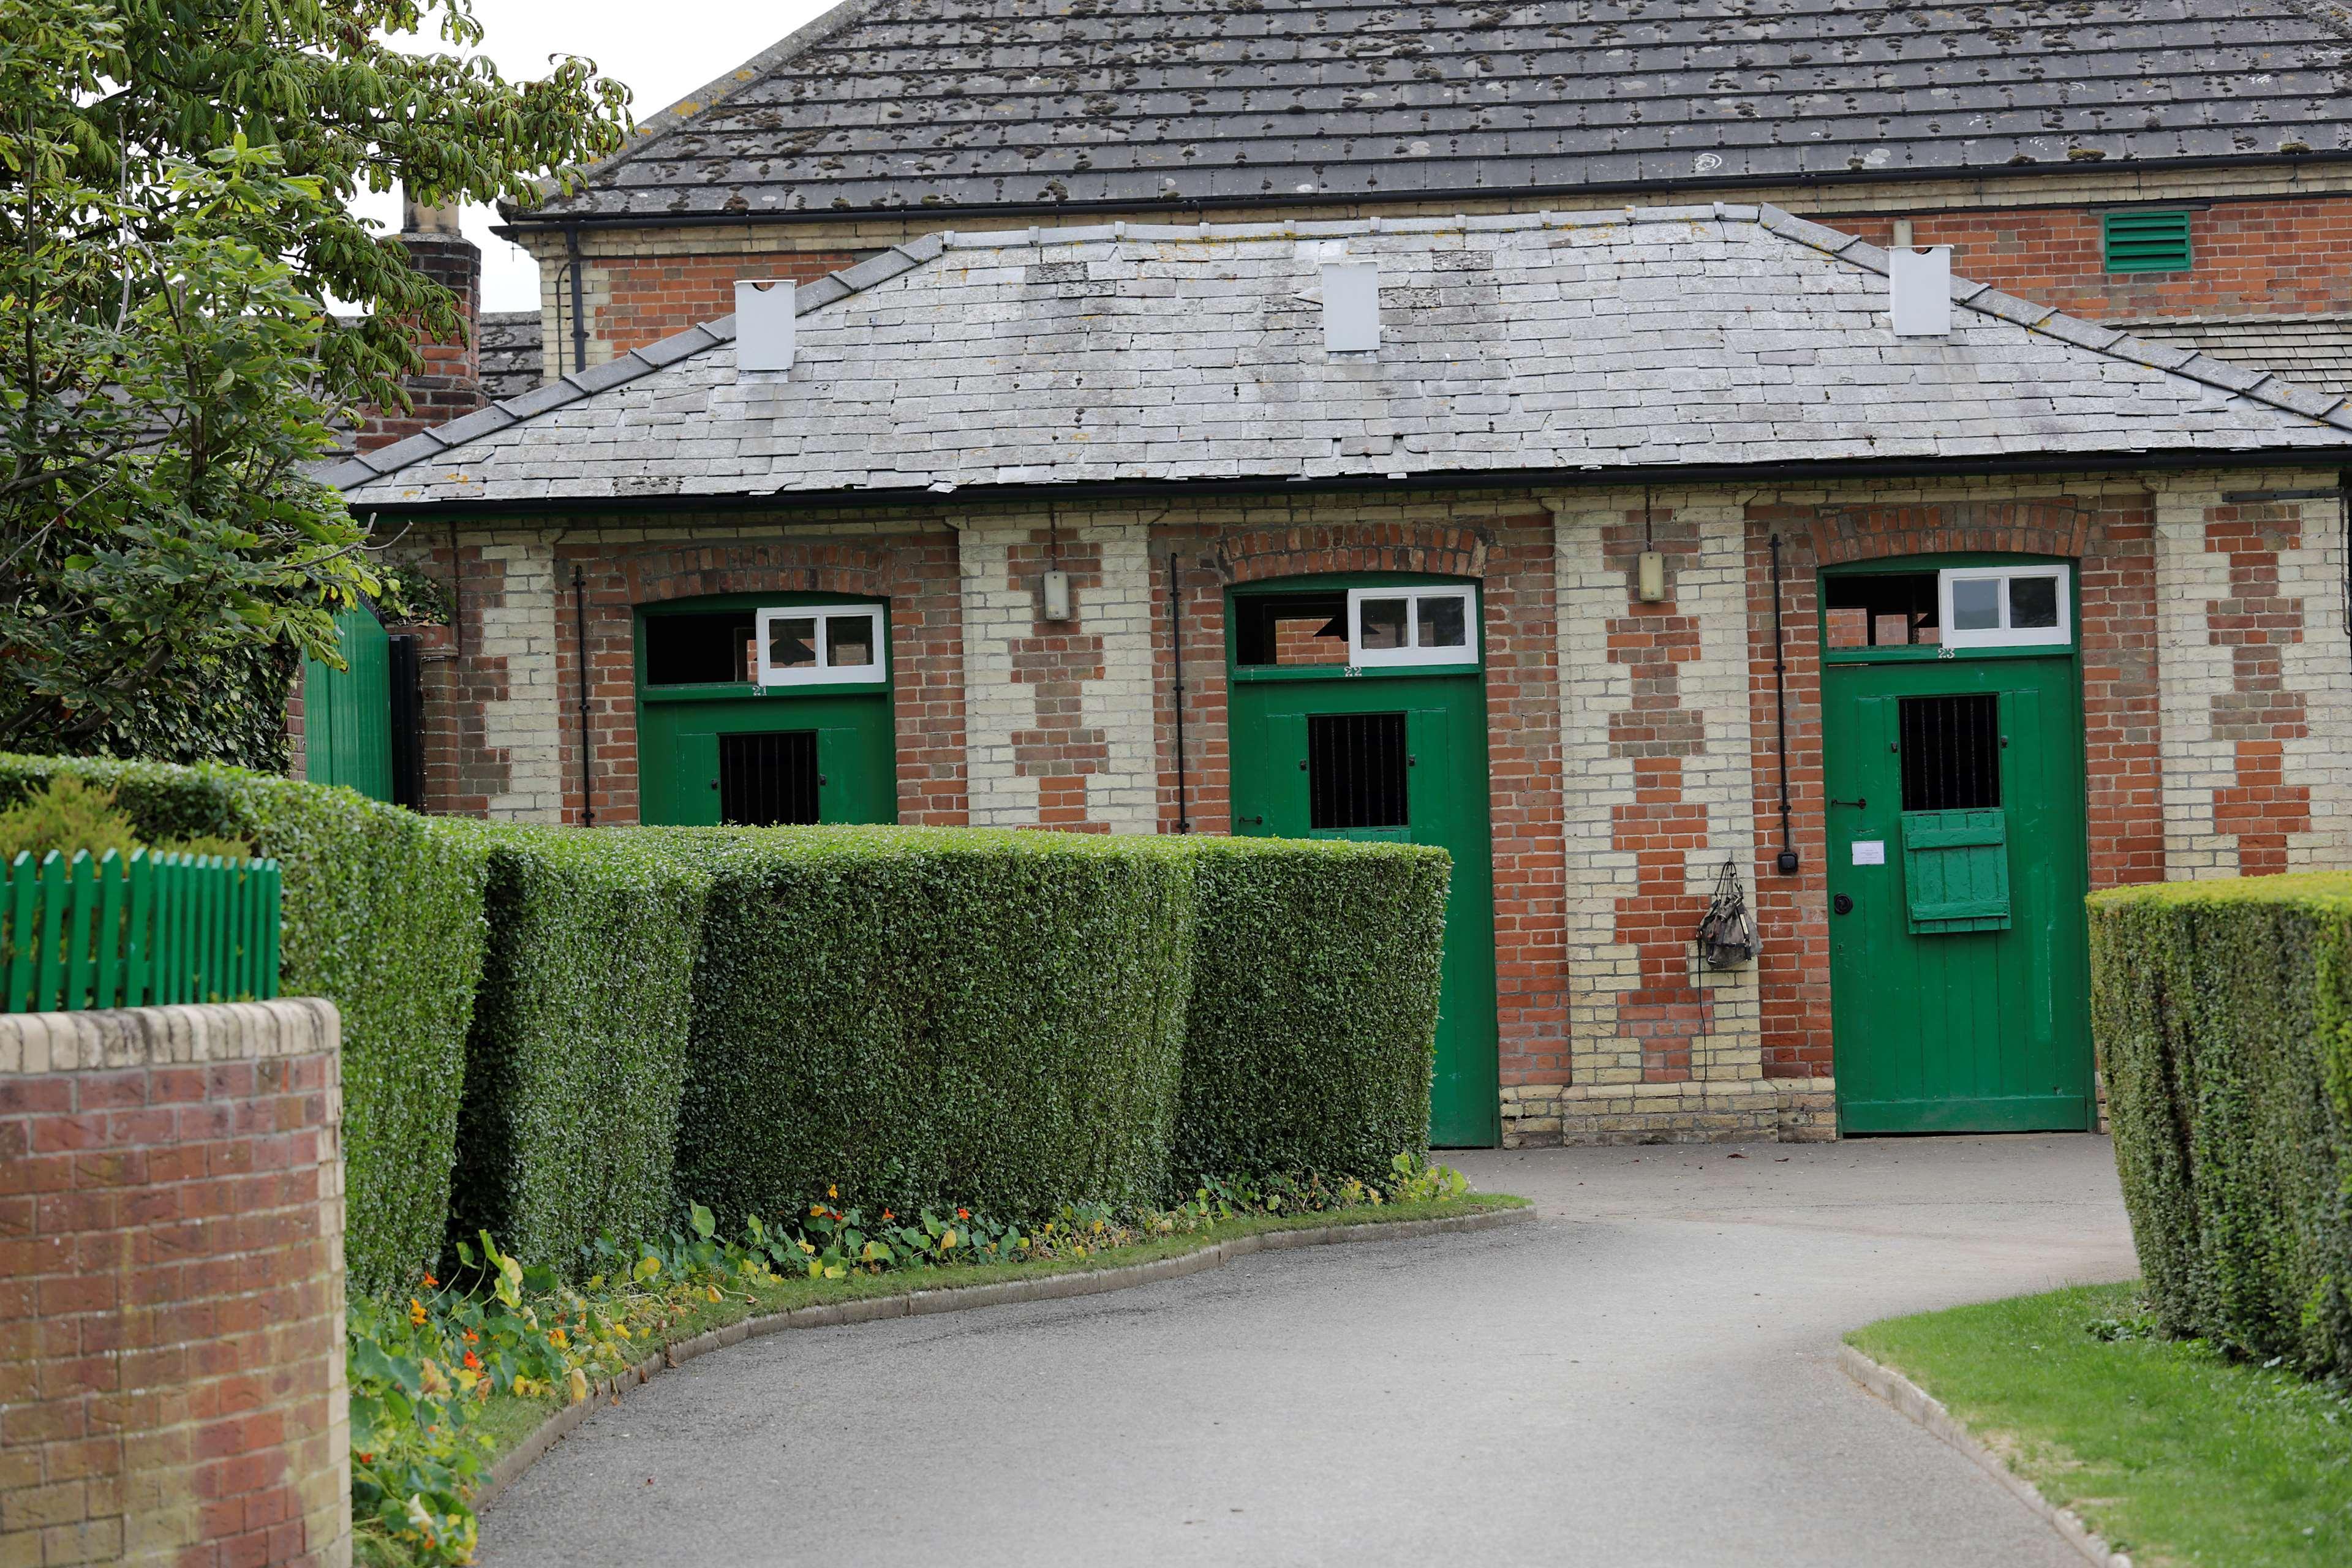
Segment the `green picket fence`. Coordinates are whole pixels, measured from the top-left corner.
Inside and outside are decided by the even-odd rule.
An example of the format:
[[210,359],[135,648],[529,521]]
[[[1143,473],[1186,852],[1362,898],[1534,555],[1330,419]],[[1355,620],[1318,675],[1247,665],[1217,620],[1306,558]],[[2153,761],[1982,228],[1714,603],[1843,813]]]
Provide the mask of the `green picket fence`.
[[21,852],[7,868],[0,909],[0,968],[5,968],[5,1011],[16,1013],[264,999],[278,995],[281,877],[275,860],[150,853],[142,847],[124,863],[114,849],[94,863],[86,849],[67,859],[53,850],[37,861]]

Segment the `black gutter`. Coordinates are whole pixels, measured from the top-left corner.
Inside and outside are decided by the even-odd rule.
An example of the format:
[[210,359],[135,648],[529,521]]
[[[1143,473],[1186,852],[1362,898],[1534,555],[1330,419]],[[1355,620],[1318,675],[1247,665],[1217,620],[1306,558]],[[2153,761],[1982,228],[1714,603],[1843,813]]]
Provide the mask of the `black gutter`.
[[[1243,495],[1341,494],[1437,489],[1552,489],[1676,484],[1795,484],[1865,479],[2017,475],[2118,473],[2247,468],[2336,466],[2352,458],[2352,432],[2336,447],[2147,453],[2037,454],[2025,457],[1891,459],[1591,469],[1534,468],[1417,472],[1406,476],[1362,475],[1294,480],[1278,476],[1228,479],[1106,481],[983,486],[936,491],[929,489],[784,490],[744,494],[552,498],[547,500],[394,501],[363,490],[358,503],[390,516],[425,513],[467,517],[651,515],[851,507],[949,508],[1096,500],[1161,500]],[[398,469],[377,483],[397,483]]]
[[591,658],[585,637],[587,630],[584,569],[576,563],[572,582],[575,602],[575,629],[577,661],[578,712],[580,735],[583,827],[593,828],[594,821],[593,806],[593,736],[591,723]]
[[[2003,184],[2060,174],[2078,178],[2091,171],[2172,172],[2352,162],[2352,152],[2331,150],[2304,153],[2057,163],[1997,167],[1803,172],[1767,174],[1690,176],[1526,186],[1441,187],[1393,192],[1327,191],[1306,196],[1295,194],[1116,198],[1087,202],[1029,202],[949,205],[900,204],[861,207],[787,209],[758,213],[756,221],[781,225],[918,216],[932,227],[953,226],[944,220],[992,216],[1024,216],[1080,213],[1181,213],[1205,210],[1298,209],[1318,205],[1367,206],[1601,197],[1634,194],[1739,191],[1783,187],[1813,188],[1957,181]],[[571,214],[543,218],[510,217],[491,231],[510,240],[521,234],[595,227],[683,227],[748,223],[741,212]],[[2152,197],[2049,204],[2070,208],[2156,202]],[[2285,191],[2242,199],[2292,199],[2296,193]]]
[[1776,869],[1782,875],[1794,875],[1800,868],[1800,857],[1793,847],[1789,765],[1782,597],[1781,542],[1777,532],[1770,536],[1770,579],[1773,605],[1774,671],[1778,740],[1780,814],[1781,847],[1776,858]]
[[1175,832],[1183,836],[1192,831],[1189,821],[1184,720],[1184,692],[1181,643],[1182,628],[1180,554],[1172,550],[1168,558],[1171,584],[1171,640],[1178,816]]

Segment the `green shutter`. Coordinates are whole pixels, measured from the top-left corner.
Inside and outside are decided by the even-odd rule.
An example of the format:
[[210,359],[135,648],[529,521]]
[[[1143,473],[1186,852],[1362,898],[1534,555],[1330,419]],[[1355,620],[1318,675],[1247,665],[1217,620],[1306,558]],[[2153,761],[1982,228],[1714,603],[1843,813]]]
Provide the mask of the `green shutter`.
[[1910,931],[1916,934],[2009,929],[2011,920],[2004,813],[1997,808],[1903,813],[1901,821]]
[[2104,240],[2105,268],[2109,273],[2134,273],[2190,270],[2192,264],[2189,214],[2185,211],[2158,212],[2129,211],[2104,214]]

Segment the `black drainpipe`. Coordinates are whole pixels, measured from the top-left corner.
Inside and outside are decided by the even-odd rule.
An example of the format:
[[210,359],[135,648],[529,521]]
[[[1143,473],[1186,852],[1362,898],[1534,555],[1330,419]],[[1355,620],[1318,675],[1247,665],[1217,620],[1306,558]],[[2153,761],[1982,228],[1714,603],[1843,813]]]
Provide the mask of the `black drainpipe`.
[[1190,834],[1183,707],[1184,694],[1181,651],[1181,595],[1178,554],[1172,551],[1168,560],[1171,581],[1171,644],[1174,709],[1174,739],[1179,815],[1176,830],[1179,835]]
[[572,223],[565,226],[572,313],[572,370],[575,374],[586,368],[587,336],[583,310],[583,260],[580,247],[578,224]]
[[584,569],[576,563],[572,582],[575,596],[575,618],[578,678],[578,703],[583,796],[583,826],[593,827],[594,820],[593,806],[593,740],[590,725],[590,659],[586,638],[585,594]]
[[1780,875],[1794,875],[1801,863],[1792,843],[1786,710],[1785,662],[1783,642],[1780,542],[1777,534],[1770,536],[1778,742],[1781,847],[1775,863]]

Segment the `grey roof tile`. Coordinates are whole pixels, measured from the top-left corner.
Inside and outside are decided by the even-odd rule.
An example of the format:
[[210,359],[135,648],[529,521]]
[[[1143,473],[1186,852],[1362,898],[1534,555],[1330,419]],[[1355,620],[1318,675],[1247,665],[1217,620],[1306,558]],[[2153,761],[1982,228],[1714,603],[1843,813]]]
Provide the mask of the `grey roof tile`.
[[2015,0],[1969,7],[1877,0],[1778,0],[1764,8],[1656,0],[1508,8],[1466,0],[1400,10],[1362,0],[853,0],[641,125],[631,145],[542,207],[545,216],[758,217],[870,212],[1318,198],[1349,201],[1824,176],[1924,177],[2040,171],[2077,176],[2088,153],[2110,168],[2144,160],[2352,151],[2352,125],[2334,100],[2352,47],[2337,0]]
[[[1327,357],[1310,290],[1318,280],[1290,225],[1190,227],[1178,237],[959,235],[932,261],[902,268],[803,312],[795,341],[807,376],[737,378],[729,319],[525,395],[503,429],[484,416],[367,458],[348,488],[355,502],[890,489],[1095,479],[1321,477],[1413,472],[1665,468],[1898,457],[1991,459],[2028,446],[2052,455],[2303,450],[2352,455],[2330,401],[2254,367],[2142,339],[1959,280],[1950,335],[1896,340],[1885,325],[1885,280],[1820,225],[1722,219],[1618,210],[1600,221],[1356,224],[1338,228],[1350,256],[1376,259],[1382,276],[1382,347],[1377,354]],[[1538,274],[1502,265],[1537,246],[1553,258]]]

